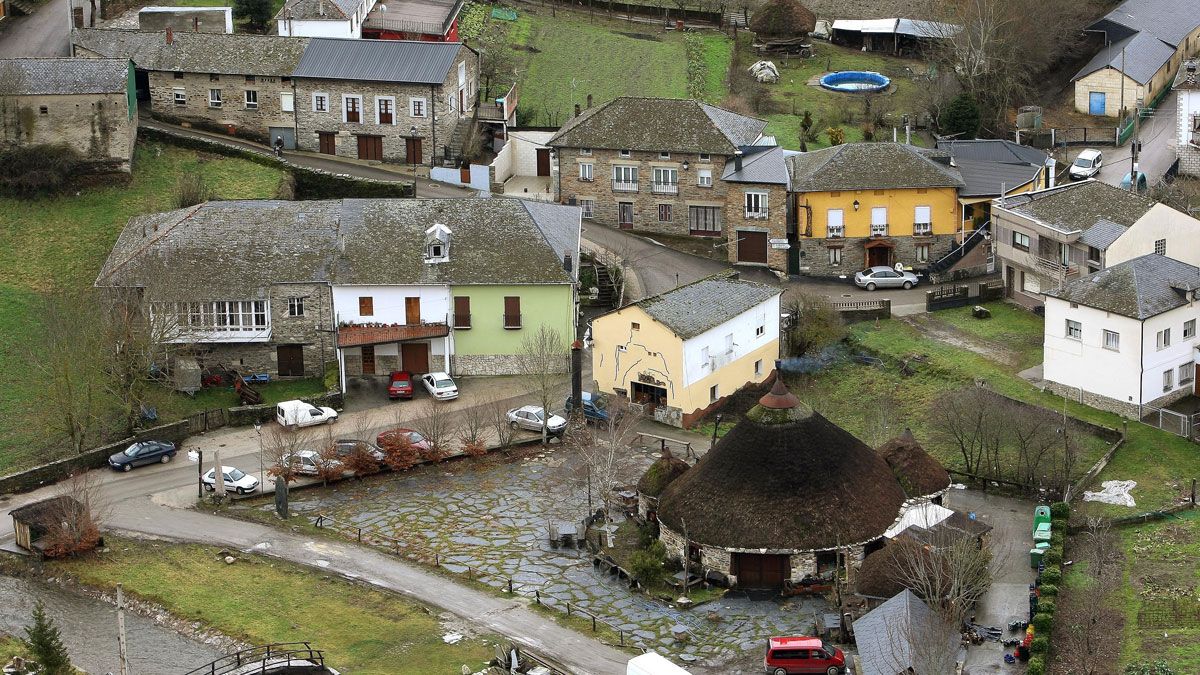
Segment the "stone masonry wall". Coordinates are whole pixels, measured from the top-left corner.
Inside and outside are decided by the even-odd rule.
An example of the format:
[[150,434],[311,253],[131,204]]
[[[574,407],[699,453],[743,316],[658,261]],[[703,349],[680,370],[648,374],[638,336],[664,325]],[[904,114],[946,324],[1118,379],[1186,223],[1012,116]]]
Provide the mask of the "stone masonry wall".
[[807,576],[815,576],[817,571],[817,559],[815,553],[800,553],[790,555],[789,559],[790,565],[790,579],[794,581],[799,581],[803,579]]
[[1080,402],[1087,406],[1115,413],[1131,419],[1139,419],[1139,408],[1138,404],[1121,401],[1087,391],[1083,391],[1078,387],[1069,386],[1056,382],[1046,381],[1045,386],[1048,391],[1067,399]]
[[518,355],[473,355],[455,354],[452,359],[454,371],[453,375],[469,376],[474,375],[511,375],[520,374],[520,365]]
[[0,148],[42,144],[67,144],[86,158],[94,160],[115,160],[117,167],[124,171],[129,171],[136,137],[136,113],[130,118],[127,99],[124,93],[102,94],[15,96],[0,96]]
[[[154,116],[169,122],[187,122],[202,128],[223,131],[232,126],[236,135],[267,143],[269,127],[295,128],[294,113],[282,111],[282,93],[294,93],[292,78],[267,76],[219,75],[203,73],[177,73],[153,71],[148,74],[151,111]],[[210,92],[213,88],[221,91],[221,107],[210,107]],[[257,91],[257,108],[248,108],[245,103],[246,91]],[[174,92],[181,88],[186,96],[183,105],[176,103]]]
[[[775,185],[744,183],[729,183],[727,190],[727,196],[724,214],[723,231],[728,243],[727,248],[729,262],[739,264],[758,264],[738,260],[738,231],[766,232],[768,239],[787,239],[787,190],[785,185]],[[768,192],[768,217],[764,219],[748,219],[745,214],[745,192]],[[774,270],[787,271],[788,250],[771,248],[768,242],[767,255],[767,266]]]
[[[851,275],[867,267],[867,253],[864,246],[871,238],[852,237],[823,239],[811,238],[801,238],[793,244],[800,247],[800,264],[801,274],[810,276],[831,277],[842,275]],[[954,234],[921,236],[896,236],[887,238],[895,244],[891,258],[890,267],[899,262],[920,270],[949,253],[956,244]],[[917,245],[929,245],[928,262],[917,262]],[[830,262],[829,248],[840,248],[842,252],[840,264],[836,265]]]
[[1185,142],[1180,144],[1178,148],[1179,166],[1179,173],[1192,176],[1200,176],[1200,149]]

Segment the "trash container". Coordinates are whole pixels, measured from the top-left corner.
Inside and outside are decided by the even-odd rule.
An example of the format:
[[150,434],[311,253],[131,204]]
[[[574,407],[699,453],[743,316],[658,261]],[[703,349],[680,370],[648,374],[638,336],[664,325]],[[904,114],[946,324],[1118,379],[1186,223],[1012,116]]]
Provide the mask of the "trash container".
[[1039,523],[1035,528],[1033,535],[1033,540],[1036,542],[1049,542],[1051,538],[1051,524],[1047,522],[1045,523]]
[[1030,550],[1031,568],[1036,569],[1041,562],[1044,554],[1044,550],[1039,548],[1034,548]]
[[1033,531],[1035,532],[1040,524],[1044,523],[1048,524],[1052,521],[1050,509],[1048,506],[1042,505],[1035,508],[1033,523]]

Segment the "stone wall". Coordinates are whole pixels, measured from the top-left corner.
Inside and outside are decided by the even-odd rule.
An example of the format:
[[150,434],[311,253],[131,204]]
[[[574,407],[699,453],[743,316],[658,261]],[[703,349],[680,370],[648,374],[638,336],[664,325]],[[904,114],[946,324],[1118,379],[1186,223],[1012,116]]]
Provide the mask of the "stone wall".
[[[787,211],[788,193],[785,185],[774,185],[743,183],[730,183],[728,187],[724,216],[723,230],[728,243],[727,248],[729,262],[740,264],[757,264],[739,260],[738,253],[739,231],[763,232],[767,234],[768,239],[787,239]],[[750,219],[745,216],[744,194],[749,191],[768,193],[768,217],[764,219]],[[773,269],[787,272],[788,250],[771,248],[768,241],[766,265]]]
[[1132,419],[1139,419],[1139,404],[1121,401],[1083,390],[1080,388],[1046,380],[1045,384],[1046,390],[1069,400],[1077,401],[1087,406],[1111,412]]
[[1200,149],[1186,142],[1186,140],[1178,145],[1179,171],[1180,174],[1192,176],[1200,176]]
[[[224,75],[201,73],[179,73],[152,71],[148,73],[150,92],[150,106],[154,117],[173,123],[187,122],[200,128],[228,133],[231,128],[236,135],[269,144],[269,127],[295,128],[295,115],[282,110],[282,93],[296,94],[291,77]],[[210,106],[210,89],[221,91],[221,106],[217,107]],[[257,108],[249,108],[246,104],[246,91],[257,92]],[[182,104],[176,103],[175,90],[182,90],[185,98]],[[298,94],[296,105],[300,104]]]
[[452,357],[453,375],[471,376],[478,375],[511,375],[520,374],[520,363],[518,355],[472,355],[456,354]]
[[[849,276],[867,267],[867,250],[863,246],[873,238],[852,237],[848,238],[802,238],[792,244],[800,248],[800,268],[803,275],[824,277]],[[899,262],[919,270],[946,255],[956,246],[955,235],[897,236],[884,238],[894,244],[889,267]],[[920,262],[917,258],[917,247],[921,245],[928,245],[928,261]],[[833,264],[830,260],[830,248],[840,248],[842,252],[840,264]]]
[[713,571],[718,572],[727,576],[732,576],[732,556],[727,550],[711,546],[702,546],[700,551],[702,568],[707,571]]
[[797,553],[789,556],[790,570],[789,580],[799,581],[808,576],[815,576],[817,572],[817,556],[813,553]]
[[0,149],[41,144],[67,144],[83,157],[92,160],[115,160],[114,167],[126,172],[131,171],[131,161],[137,132],[136,113],[130,114],[128,98],[124,92],[103,94],[15,96],[0,96]]

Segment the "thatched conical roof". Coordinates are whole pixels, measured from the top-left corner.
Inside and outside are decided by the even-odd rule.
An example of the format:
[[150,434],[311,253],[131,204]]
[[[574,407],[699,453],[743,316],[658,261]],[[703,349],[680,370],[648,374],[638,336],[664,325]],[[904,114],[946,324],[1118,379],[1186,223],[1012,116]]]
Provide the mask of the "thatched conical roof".
[[776,386],[691,469],[671,483],[659,498],[658,519],[674,532],[683,532],[685,522],[688,538],[696,542],[728,549],[825,550],[877,539],[895,521],[906,496],[884,460],[867,445],[802,403],[777,379]]
[[754,12],[749,28],[758,35],[776,37],[803,37],[815,30],[816,18],[813,12],[795,0],[772,0]]
[[901,435],[891,439],[878,448],[878,452],[884,459],[909,498],[916,498],[930,496],[947,489],[951,482],[949,474],[939,462],[925,451],[915,438],[910,429],[906,428]]
[[651,497],[658,497],[666,488],[672,482],[690,468],[686,462],[676,457],[668,450],[664,450],[660,458],[650,465],[637,484],[638,493]]

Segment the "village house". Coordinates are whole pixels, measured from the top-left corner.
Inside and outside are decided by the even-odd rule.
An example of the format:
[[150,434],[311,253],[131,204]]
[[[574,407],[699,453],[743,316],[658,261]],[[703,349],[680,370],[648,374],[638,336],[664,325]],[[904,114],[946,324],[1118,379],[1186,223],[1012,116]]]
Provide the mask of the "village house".
[[991,200],[1001,196],[1054,187],[1056,160],[1041,150],[1002,139],[972,139],[968,140],[938,140],[936,148],[950,154],[963,180],[963,184],[958,193],[958,200],[962,211],[963,231],[968,232],[977,229],[989,221]]
[[1176,149],[1179,163],[1178,170],[1181,175],[1200,176],[1200,73],[1200,63],[1194,60],[1186,63],[1175,84],[1177,95],[1177,128]]
[[1047,389],[1066,398],[1136,419],[1142,418],[1146,407],[1163,407],[1195,392],[1196,327],[1200,309],[1196,302],[1200,288],[1200,268],[1160,254],[1146,254],[1071,281],[1061,287],[1045,291],[1045,323],[1043,375]]
[[315,37],[357,39],[362,37],[363,25],[369,12],[375,4],[375,0],[288,0],[274,16],[277,35],[292,37]]
[[[137,288],[166,339],[192,351],[202,367],[231,366],[278,376],[312,376],[337,362],[344,389],[347,378],[385,376],[395,368],[420,373],[443,369],[461,375],[517,373],[522,340],[545,325],[562,336],[564,346],[574,338],[580,221],[577,208],[504,199],[430,200],[345,200],[299,202],[265,201],[208,202],[194,207],[132,218],[119,237],[95,284],[100,288]],[[213,274],[215,261],[230,274]]]
[[399,0],[385,3],[374,0],[289,0],[275,15],[277,35],[292,36],[356,39],[416,40],[442,42],[458,42],[458,18],[464,0]]
[[850,143],[787,157],[790,211],[795,215],[795,236],[791,243],[789,272],[815,276],[847,276],[868,266],[903,264],[920,270],[947,254],[960,240],[961,211],[957,192],[964,187],[963,178],[947,152],[894,143]]
[[37,145],[65,145],[76,151],[87,163],[90,170],[130,172],[137,130],[137,105],[132,64],[126,59],[22,58],[0,60],[0,150]]
[[591,325],[593,375],[597,391],[614,393],[643,408],[646,415],[666,424],[687,428],[709,411],[719,408],[726,398],[746,384],[764,381],[779,353],[779,325],[781,289],[724,275],[706,278],[659,295],[652,296],[595,318]]
[[1123,116],[1122,107],[1128,110],[1155,105],[1169,91],[1183,60],[1195,57],[1200,51],[1200,15],[1193,0],[1127,0],[1084,30],[1098,37],[1102,47],[1090,61],[1073,76],[1075,109],[1081,113],[1111,117]]
[[855,672],[861,675],[896,675],[900,673],[957,673],[962,637],[957,626],[951,625],[940,617],[907,588],[853,622],[853,630],[859,665]]
[[459,155],[477,100],[478,53],[462,44],[410,41],[327,39],[313,38],[306,48],[293,73],[299,105],[296,113],[297,147],[302,150],[373,160],[435,165]]

